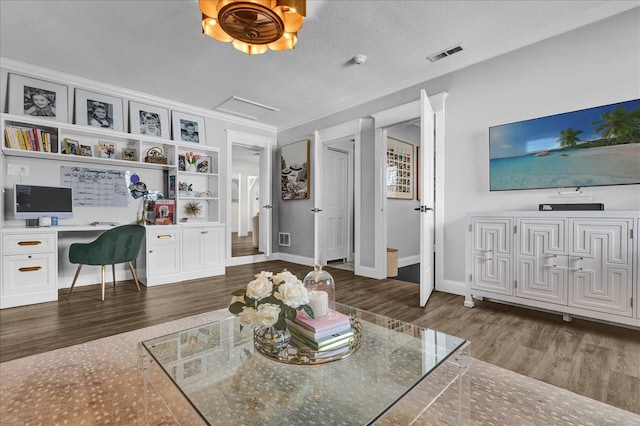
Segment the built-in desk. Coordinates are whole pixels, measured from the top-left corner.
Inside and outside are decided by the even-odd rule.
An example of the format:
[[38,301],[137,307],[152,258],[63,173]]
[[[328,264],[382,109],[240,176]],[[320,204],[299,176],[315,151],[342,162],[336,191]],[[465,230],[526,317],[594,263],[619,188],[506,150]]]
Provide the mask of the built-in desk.
[[0,308],[6,308],[58,300],[58,288],[67,286],[71,283],[65,284],[60,280],[59,271],[68,269],[59,265],[62,261],[69,265],[68,258],[62,259],[59,255],[60,234],[68,235],[72,241],[74,233],[89,233],[94,239],[100,233],[114,226],[79,225],[74,226],[40,227],[29,228],[25,227],[3,228],[1,232],[2,264],[2,272],[0,278]]
[[[102,225],[67,225],[52,227],[6,227],[1,230],[1,246],[2,268],[0,272],[0,309],[58,300],[58,289],[70,287],[76,268],[68,259],[68,247],[75,242],[89,242],[95,240],[99,234],[114,227]],[[141,282],[147,286],[165,284],[209,276],[225,274],[225,225],[217,222],[197,222],[174,225],[147,225],[145,242],[136,261],[136,272]],[[100,268],[84,268],[75,286],[100,283]],[[124,265],[116,265],[116,281],[132,279],[129,269]]]

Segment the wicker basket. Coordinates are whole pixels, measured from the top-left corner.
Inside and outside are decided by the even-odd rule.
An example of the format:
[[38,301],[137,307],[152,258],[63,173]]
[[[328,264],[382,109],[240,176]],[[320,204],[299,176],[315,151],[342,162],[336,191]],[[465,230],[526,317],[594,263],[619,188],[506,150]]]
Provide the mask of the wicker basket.
[[167,158],[163,153],[162,148],[157,147],[153,147],[148,150],[145,157],[145,162],[148,163],[163,164],[167,164]]

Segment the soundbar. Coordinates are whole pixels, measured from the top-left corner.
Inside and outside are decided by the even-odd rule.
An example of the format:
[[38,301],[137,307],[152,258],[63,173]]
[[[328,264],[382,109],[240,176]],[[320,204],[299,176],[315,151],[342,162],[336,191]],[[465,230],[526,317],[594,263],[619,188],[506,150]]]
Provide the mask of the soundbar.
[[539,211],[567,211],[590,210],[604,210],[604,203],[583,203],[561,204],[557,204],[547,203],[545,204],[539,204]]

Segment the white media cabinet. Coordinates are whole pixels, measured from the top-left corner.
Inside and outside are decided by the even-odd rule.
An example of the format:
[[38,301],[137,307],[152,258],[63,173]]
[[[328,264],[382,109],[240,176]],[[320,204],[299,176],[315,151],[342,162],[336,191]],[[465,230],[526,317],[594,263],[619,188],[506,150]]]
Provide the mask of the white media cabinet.
[[637,232],[640,227],[640,211],[555,211],[551,212],[529,211],[471,212],[466,215],[467,236],[466,243],[466,275],[468,295],[476,299],[487,299],[561,313],[567,321],[574,316],[640,327],[638,260],[640,249]]

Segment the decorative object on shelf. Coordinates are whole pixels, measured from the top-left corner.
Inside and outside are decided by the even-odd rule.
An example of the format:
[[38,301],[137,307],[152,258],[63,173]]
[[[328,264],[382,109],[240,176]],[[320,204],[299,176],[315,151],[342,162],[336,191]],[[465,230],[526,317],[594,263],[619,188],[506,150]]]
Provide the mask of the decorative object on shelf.
[[309,304],[313,311],[316,318],[320,318],[324,317],[329,313],[329,309],[335,309],[335,283],[333,277],[327,272],[323,270],[321,265],[316,264],[313,271],[309,272],[304,278],[303,283],[309,294],[310,301]]
[[269,1],[223,0],[199,0],[199,7],[203,15],[202,24],[203,33],[219,41],[226,42],[232,42],[234,48],[250,55],[264,53],[269,49],[279,51],[293,49],[297,42],[297,32],[301,29],[306,12],[306,0],[279,0]]
[[75,140],[67,138],[65,138],[64,141],[64,150],[63,154],[72,155],[79,155],[79,142]]
[[124,132],[123,99],[114,97],[80,89],[75,89],[75,116],[76,124],[91,126]]
[[100,154],[100,158],[109,159],[115,159],[115,145],[107,142],[99,142],[98,145],[98,150]]
[[313,319],[313,313],[308,305],[309,301],[308,292],[300,280],[295,275],[285,270],[275,275],[271,272],[263,271],[256,275],[254,280],[248,283],[247,287],[233,292],[229,310],[232,314],[239,316],[241,327],[246,326],[251,327],[254,331],[254,344],[261,353],[277,354],[287,348],[291,336],[287,329],[287,318],[291,321],[295,320],[297,311],[302,310]]
[[186,203],[184,208],[185,212],[188,216],[198,216],[202,211],[202,207],[200,203],[198,202],[190,201]]
[[82,156],[93,157],[92,148],[90,145],[80,145],[80,155]]
[[211,173],[211,164],[212,158],[209,156],[201,156],[196,162],[196,172],[201,173]]
[[141,225],[148,225],[145,217],[146,197],[147,198],[148,191],[147,187],[145,183],[140,181],[139,174],[133,173],[130,178],[130,182],[129,189],[131,196],[135,199],[142,198],[141,203],[141,219],[137,223]]
[[174,223],[174,214],[175,204],[174,200],[164,199],[159,199],[155,201],[154,208],[154,216],[156,225],[169,225]]
[[184,155],[180,154],[178,156],[178,171],[186,171],[186,160]]
[[305,199],[310,197],[310,181],[309,177],[310,161],[309,157],[310,153],[310,140],[306,140],[281,147],[281,192],[283,200]]
[[403,199],[410,200],[414,199],[414,145],[387,136],[387,163],[386,172],[387,198]]
[[207,190],[208,191],[204,191],[198,194],[198,197],[208,198],[212,198],[213,197],[213,193],[212,195],[211,191]]
[[178,141],[199,143],[204,144],[206,143],[205,136],[205,121],[203,117],[194,116],[182,113],[176,111],[172,111],[172,118],[173,140]]
[[190,151],[185,153],[186,167],[186,171],[192,172],[196,172],[197,171],[197,167],[196,163],[202,156],[199,154]]
[[8,74],[8,110],[10,114],[24,115],[52,119],[56,121],[65,122],[68,120],[67,113],[68,108],[67,97],[67,86],[42,80],[10,73]]
[[129,101],[130,127],[130,133],[148,136],[159,137],[168,139],[170,138],[168,110],[163,108],[144,104],[137,102]]
[[163,164],[167,164],[167,159],[163,152],[162,148],[158,147],[153,147],[146,151],[145,161],[146,163]]
[[123,148],[122,149],[122,160],[131,161],[137,161],[137,149],[132,147],[125,147]]

